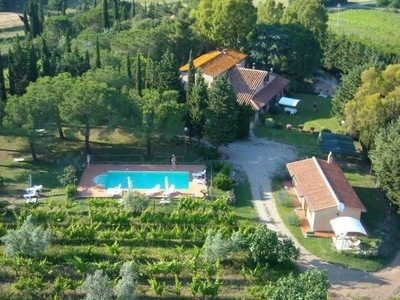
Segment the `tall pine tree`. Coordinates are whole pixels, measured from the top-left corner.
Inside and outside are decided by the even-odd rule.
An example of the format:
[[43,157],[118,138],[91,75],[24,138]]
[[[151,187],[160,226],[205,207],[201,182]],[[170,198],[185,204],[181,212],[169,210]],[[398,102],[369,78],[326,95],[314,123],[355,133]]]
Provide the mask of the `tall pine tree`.
[[132,76],[131,67],[130,55],[128,51],[126,58],[126,67],[127,77],[131,80],[132,80]]
[[101,61],[100,56],[99,41],[97,36],[96,39],[96,53],[95,64],[95,68],[101,68]]
[[37,63],[38,61],[35,49],[32,43],[31,46],[29,54],[29,73],[28,77],[30,82],[35,82],[37,79],[39,75],[38,72],[38,67]]
[[1,100],[5,103],[7,99],[7,96],[5,82],[4,72],[3,61],[1,51],[0,52],[0,94]]
[[132,20],[135,16],[136,14],[136,7],[135,0],[132,0],[131,8],[130,12],[130,16]]
[[108,4],[107,0],[103,0],[102,15],[103,27],[104,29],[108,29],[110,28],[109,15],[108,8]]
[[136,71],[135,81],[136,89],[138,93],[139,96],[142,96],[142,88],[143,90],[142,83],[142,78],[141,61],[141,57],[140,52],[137,56]]
[[114,21],[116,22],[120,20],[120,18],[119,5],[118,0],[114,0]]
[[41,38],[40,58],[41,62],[41,77],[50,76],[50,60],[51,54],[48,49],[46,42],[44,38]]
[[182,103],[185,102],[185,94],[183,86],[181,79],[181,75],[179,69],[179,64],[174,55],[168,48],[167,51],[163,55],[161,61],[157,64],[156,71],[156,85],[159,91],[162,92],[169,90],[174,90],[178,91],[179,95],[178,102]]
[[29,83],[29,69],[30,47],[25,40],[23,45],[18,39],[12,46],[9,51],[9,70],[8,74],[9,82],[9,90],[11,95],[23,95]]
[[237,119],[236,96],[232,87],[224,76],[218,76],[213,82],[208,94],[208,106],[206,114],[206,121],[204,130],[205,135],[213,146],[217,148],[222,145],[226,146],[230,143],[234,141],[236,135],[237,125]]
[[195,82],[195,68],[193,62],[192,50],[191,52],[190,50],[188,65],[188,71],[187,90],[187,98],[191,93],[191,91]]

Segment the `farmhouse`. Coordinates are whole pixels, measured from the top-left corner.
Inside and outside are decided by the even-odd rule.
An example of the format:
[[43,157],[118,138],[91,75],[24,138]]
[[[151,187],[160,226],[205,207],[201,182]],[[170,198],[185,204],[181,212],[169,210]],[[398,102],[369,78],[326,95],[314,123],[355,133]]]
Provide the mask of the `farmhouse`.
[[293,184],[301,205],[301,209],[304,213],[309,223],[310,227],[313,231],[322,231],[329,232],[333,231],[330,220],[340,217],[350,217],[360,221],[361,212],[366,212],[366,209],[353,189],[345,177],[339,165],[335,164],[332,159],[332,154],[330,153],[327,161],[320,159],[314,157],[290,163],[286,165],[292,178]]
[[[245,59],[248,56],[232,49],[225,49],[221,50],[214,50],[196,58],[193,62],[195,68],[200,70],[209,87],[217,76],[225,76],[231,84],[236,94],[238,103],[249,105],[255,112],[254,118],[257,119],[259,113],[267,112],[271,104],[280,99],[288,88],[289,80],[271,72],[260,70],[253,68],[245,68]],[[188,71],[189,65],[187,64],[180,68],[182,79],[187,84],[188,76]]]

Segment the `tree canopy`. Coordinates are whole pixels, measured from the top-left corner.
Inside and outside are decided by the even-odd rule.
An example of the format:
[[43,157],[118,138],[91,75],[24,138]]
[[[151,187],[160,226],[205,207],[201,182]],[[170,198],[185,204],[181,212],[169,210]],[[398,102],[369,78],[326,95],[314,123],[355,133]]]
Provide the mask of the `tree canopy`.
[[361,78],[362,84],[355,94],[354,99],[348,102],[345,106],[345,127],[350,132],[359,131],[360,142],[368,149],[373,148],[373,143],[375,135],[379,129],[384,127],[389,123],[397,118],[400,114],[400,65],[389,65],[385,70],[381,71],[374,67],[372,67],[362,73]]
[[197,22],[196,25],[200,33],[208,39],[213,45],[218,46],[239,48],[246,45],[247,41],[247,35],[250,33],[256,22],[256,9],[253,5],[252,0],[200,0],[198,7],[195,14]]
[[[375,137],[374,142],[375,147],[369,154],[372,164],[372,165],[377,177],[377,181],[379,185],[385,193],[389,200],[399,207],[400,205],[400,161],[398,158],[398,153],[400,153],[400,117],[391,122],[385,127],[379,129]],[[400,215],[400,210],[398,212]]]

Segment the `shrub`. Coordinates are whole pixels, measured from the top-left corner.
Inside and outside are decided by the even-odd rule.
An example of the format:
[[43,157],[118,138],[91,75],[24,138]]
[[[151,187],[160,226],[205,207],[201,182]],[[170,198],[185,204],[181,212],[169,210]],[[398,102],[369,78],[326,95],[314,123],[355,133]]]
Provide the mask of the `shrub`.
[[34,216],[30,215],[25,219],[23,224],[19,230],[15,230],[13,229],[9,230],[7,234],[0,239],[6,246],[5,252],[7,256],[14,257],[20,255],[27,257],[38,258],[50,245],[52,237],[51,230],[47,229],[45,232],[40,226],[36,226],[33,221],[33,217]]
[[280,206],[289,207],[293,207],[293,205],[294,201],[292,197],[283,193],[278,193],[277,196],[277,202]]
[[224,165],[224,163],[220,161],[214,160],[212,160],[208,162],[207,169],[212,168],[212,171],[217,173],[221,171],[221,170]]
[[221,190],[225,191],[229,191],[232,187],[233,184],[231,178],[228,176],[222,173],[218,173],[214,178],[213,182],[213,186],[214,186]]
[[112,289],[112,284],[110,280],[106,274],[104,274],[102,270],[96,270],[93,275],[88,275],[83,285],[82,284],[82,289],[87,292],[85,300],[91,300],[112,299],[113,292]]
[[77,169],[72,165],[68,165],[70,166],[65,167],[62,175],[57,176],[57,178],[60,182],[64,186],[74,183],[74,182],[76,179]]
[[299,226],[301,225],[301,221],[297,214],[293,213],[294,214],[290,214],[286,217],[286,221],[289,225],[294,226]]
[[275,128],[277,124],[276,124],[275,120],[271,118],[267,118],[264,123],[266,128]]
[[241,239],[241,233],[237,232],[232,233],[231,237],[224,238],[221,231],[216,232],[209,230],[203,248],[203,257],[206,262],[213,264],[217,262],[217,261],[221,261],[225,260],[230,252],[238,250]]
[[210,147],[202,147],[201,149],[201,153],[203,157],[207,160],[212,160],[219,159],[220,156],[216,148]]
[[149,199],[145,196],[142,194],[132,190],[129,190],[123,195],[122,200],[122,206],[123,204],[125,210],[129,211],[140,212],[144,211],[149,205]]
[[70,184],[68,184],[65,188],[65,192],[68,199],[71,199],[75,197],[76,195],[77,188],[76,185]]
[[298,259],[300,253],[299,249],[295,247],[292,241],[288,238],[280,239],[275,231],[269,230],[266,225],[258,225],[255,231],[248,236],[247,241],[248,248],[250,252],[250,256],[254,263],[262,265],[269,264],[283,263],[288,261],[292,259]]
[[227,163],[223,163],[223,165],[220,171],[220,173],[224,174],[228,176],[230,176],[231,172],[231,165]]

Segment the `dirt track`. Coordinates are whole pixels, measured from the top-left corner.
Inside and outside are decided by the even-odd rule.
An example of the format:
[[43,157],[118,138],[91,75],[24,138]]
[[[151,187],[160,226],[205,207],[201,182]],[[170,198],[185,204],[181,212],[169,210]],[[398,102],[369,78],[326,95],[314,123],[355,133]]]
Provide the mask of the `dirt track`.
[[[270,177],[277,169],[285,167],[285,163],[294,160],[296,157],[293,151],[288,146],[252,136],[250,141],[238,142],[232,144],[227,147],[222,147],[221,152],[225,154],[228,160],[246,173],[251,186],[253,198],[253,202],[258,212],[261,221],[266,223],[269,228],[280,232],[288,236],[292,236],[282,222],[276,209],[271,192]],[[298,262],[301,268],[322,268],[327,270],[329,280],[331,284],[330,293],[330,299],[387,299],[390,297],[400,297],[400,251],[397,255],[394,261],[384,269],[378,272],[370,273],[349,269],[320,261],[318,257],[314,256],[305,249],[296,241],[296,245],[301,249],[301,257]]]

